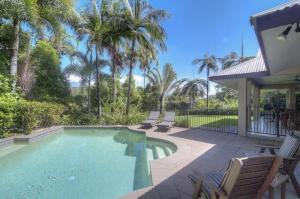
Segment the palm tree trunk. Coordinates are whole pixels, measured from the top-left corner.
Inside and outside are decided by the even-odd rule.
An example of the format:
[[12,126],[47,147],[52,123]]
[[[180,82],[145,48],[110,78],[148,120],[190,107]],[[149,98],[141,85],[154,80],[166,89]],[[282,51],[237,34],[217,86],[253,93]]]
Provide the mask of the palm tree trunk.
[[160,107],[159,111],[160,109],[160,114],[164,113],[163,112],[163,108],[164,98],[162,95],[159,100],[160,102]]
[[20,85],[26,97],[28,97],[28,96],[30,92],[32,87],[32,83],[33,79],[32,80],[33,74],[32,70],[29,69],[29,64],[31,56],[31,36],[29,36],[28,43],[28,47],[26,53],[26,57],[22,68],[19,68],[19,73],[21,78],[20,79]]
[[[18,19],[14,19],[13,25],[14,27],[14,38],[12,46],[11,64],[10,68],[10,72],[11,76],[15,78],[17,74],[18,55],[19,45],[19,37],[20,25],[20,21]],[[14,78],[12,86],[14,92],[15,91],[16,85],[16,78],[15,80]]]
[[90,115],[91,109],[91,104],[90,106],[91,102],[90,92],[91,82],[91,76],[89,73],[88,82],[88,112]]
[[90,61],[89,66],[88,79],[88,112],[90,115],[91,109],[91,96],[90,92],[91,88],[91,68],[92,66],[90,65],[92,62],[92,52],[90,52]]
[[208,110],[209,98],[209,77],[208,79],[209,75],[209,68],[207,68],[207,89],[206,87],[207,91],[207,108]]
[[97,97],[97,117],[100,118],[101,114],[101,109],[100,94],[100,90],[99,85],[100,87],[99,83],[100,85],[99,78],[99,74],[98,59],[98,47],[96,44],[96,89],[97,95],[96,93]]
[[131,53],[129,68],[129,80],[128,84],[127,99],[126,114],[128,117],[130,107],[131,93],[131,85],[132,75],[134,60],[134,54],[135,44],[135,40],[132,40]]
[[116,96],[116,91],[115,76],[116,67],[115,64],[115,60],[113,56],[112,61],[112,96],[113,102],[115,102]]
[[144,81],[143,79],[144,83],[143,81],[144,87],[144,92],[146,88],[146,81],[145,83],[146,79],[146,69],[144,69],[143,73],[144,71],[143,77],[144,75]]

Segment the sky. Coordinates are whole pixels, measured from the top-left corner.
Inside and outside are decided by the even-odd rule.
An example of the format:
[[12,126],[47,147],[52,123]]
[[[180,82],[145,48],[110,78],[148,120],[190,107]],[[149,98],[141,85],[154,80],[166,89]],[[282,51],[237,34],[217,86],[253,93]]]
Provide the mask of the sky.
[[[283,3],[287,2],[287,0],[148,0],[153,7],[159,9],[164,9],[170,14],[170,18],[162,23],[168,35],[166,42],[168,50],[166,53],[160,53],[158,57],[159,63],[159,68],[162,68],[165,63],[171,63],[177,73],[177,79],[186,78],[206,78],[205,73],[199,74],[196,66],[191,64],[195,58],[202,58],[205,53],[219,57],[223,57],[233,51],[241,54],[242,37],[244,44],[244,56],[256,56],[258,49],[258,43],[253,28],[250,24],[250,16],[256,13]],[[142,73],[136,68],[134,72],[137,85],[143,86]],[[81,5],[89,2],[91,0],[80,0],[79,4]],[[62,65],[63,67],[69,63],[69,59],[64,59]],[[122,75],[124,81],[128,72],[126,69]],[[71,77],[72,81],[77,77]]]

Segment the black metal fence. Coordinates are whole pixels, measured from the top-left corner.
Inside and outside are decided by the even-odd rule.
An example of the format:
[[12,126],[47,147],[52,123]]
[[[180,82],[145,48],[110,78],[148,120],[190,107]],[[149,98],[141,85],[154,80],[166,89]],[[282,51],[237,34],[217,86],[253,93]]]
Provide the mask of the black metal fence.
[[222,132],[233,133],[238,133],[238,109],[216,108],[200,108],[194,109],[196,108],[180,107],[174,107],[168,110],[172,110],[176,112],[175,125],[180,127],[189,128],[200,128],[205,130]]
[[251,113],[251,117],[250,122],[248,126],[248,131],[255,133],[268,135],[280,137],[281,136],[286,136],[286,135],[291,133],[292,132],[290,124],[290,115],[286,109],[279,109],[277,110],[273,108],[265,107],[252,107],[251,109],[250,107]]

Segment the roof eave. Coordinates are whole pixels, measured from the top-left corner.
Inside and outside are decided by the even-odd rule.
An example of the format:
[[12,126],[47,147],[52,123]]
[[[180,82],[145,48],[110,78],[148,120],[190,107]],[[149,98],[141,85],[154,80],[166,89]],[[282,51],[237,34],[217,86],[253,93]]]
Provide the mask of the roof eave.
[[284,8],[269,13],[265,13],[261,15],[259,14],[250,17],[250,22],[253,27],[258,40],[262,55],[265,61],[265,64],[268,71],[270,71],[270,67],[266,55],[265,47],[262,36],[261,32],[265,30],[266,30],[282,26],[298,22],[300,21],[300,6],[296,1],[295,5],[290,5]]
[[269,72],[267,71],[262,71],[260,72],[247,73],[241,74],[235,74],[227,75],[211,76],[210,75],[209,80],[212,81],[224,80],[233,79],[250,78],[257,78],[267,76],[269,75]]

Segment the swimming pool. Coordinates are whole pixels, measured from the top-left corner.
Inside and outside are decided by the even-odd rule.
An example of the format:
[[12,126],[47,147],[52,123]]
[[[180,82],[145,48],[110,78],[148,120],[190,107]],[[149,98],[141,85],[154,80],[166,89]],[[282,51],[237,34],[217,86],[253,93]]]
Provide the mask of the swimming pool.
[[36,198],[41,199],[64,199],[68,198],[77,199],[114,199],[134,190],[151,185],[151,175],[149,167],[149,161],[154,159],[163,158],[175,152],[176,148],[174,145],[164,142],[147,138],[145,134],[132,131],[125,128],[65,128],[65,129],[47,136],[40,140],[29,144],[13,144],[1,149],[0,150],[0,199],[32,199]]

